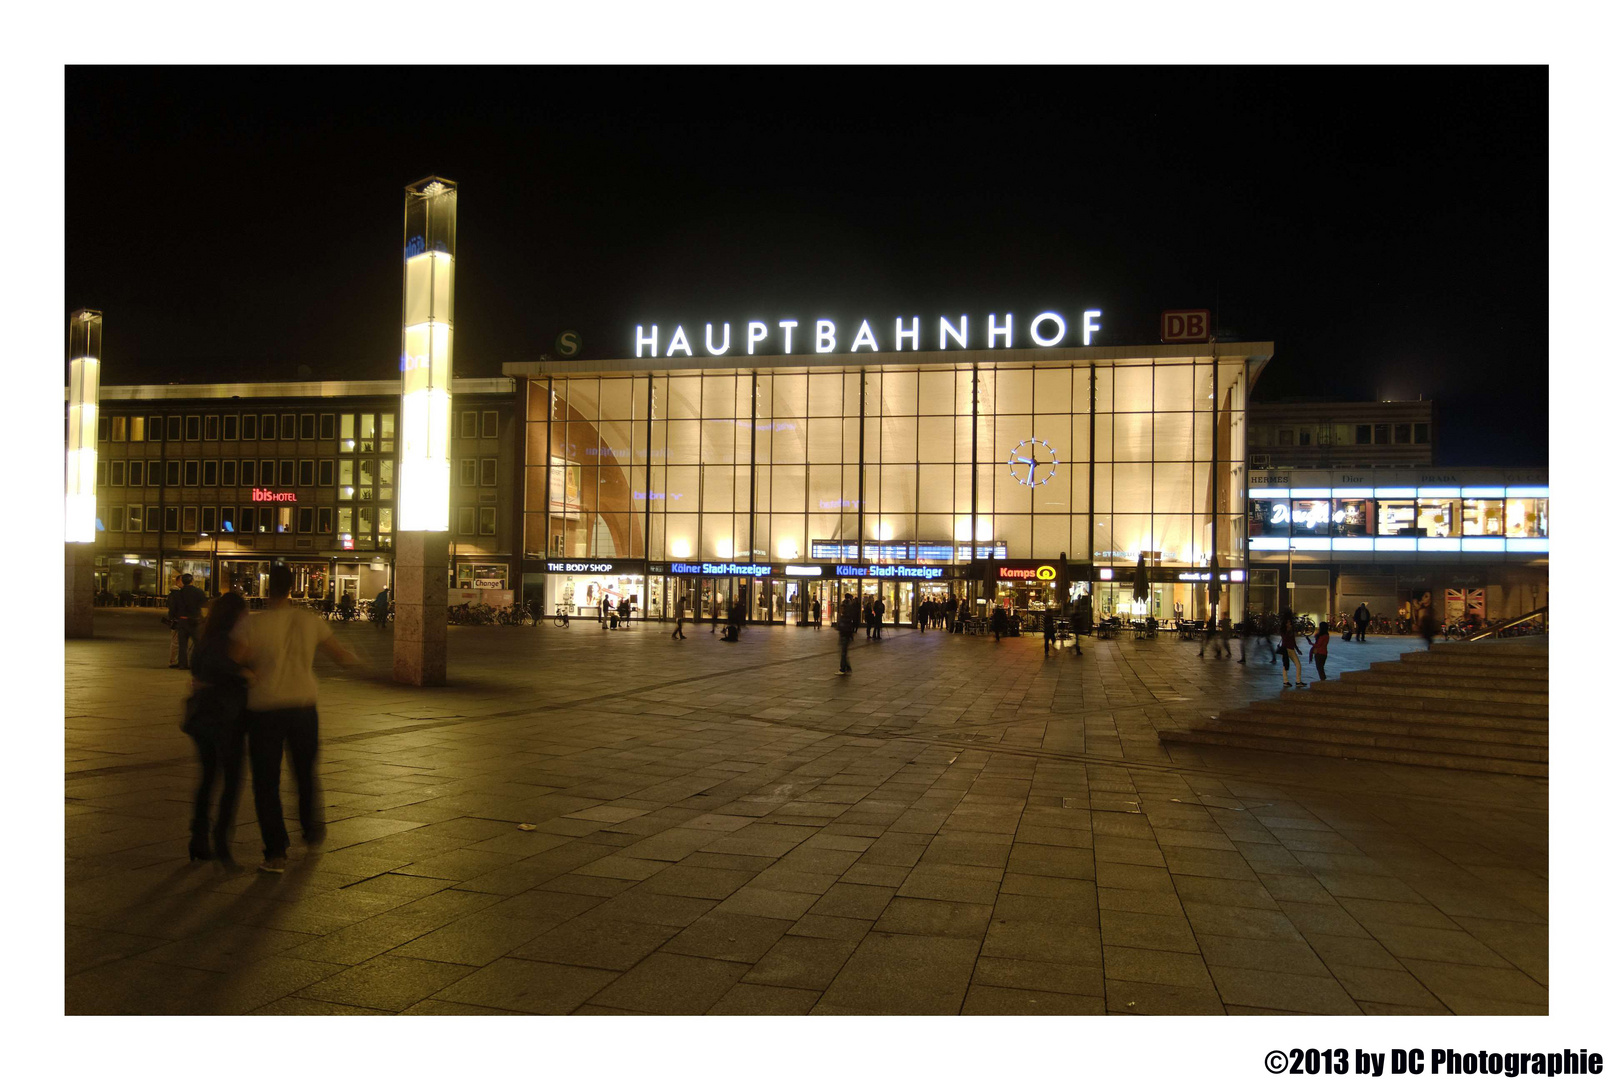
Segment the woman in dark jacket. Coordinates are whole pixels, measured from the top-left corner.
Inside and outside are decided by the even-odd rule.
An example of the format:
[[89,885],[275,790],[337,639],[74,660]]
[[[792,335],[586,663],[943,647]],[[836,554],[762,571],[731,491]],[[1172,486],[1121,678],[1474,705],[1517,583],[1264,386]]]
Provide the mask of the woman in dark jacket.
[[[248,611],[244,598],[231,591],[213,601],[200,636],[192,662],[192,695],[187,702],[184,729],[195,743],[203,770],[194,803],[189,852],[192,861],[216,858],[225,865],[233,865],[231,841],[241,785],[244,744],[244,715],[248,674],[239,662],[243,649],[231,636]],[[215,821],[210,827],[212,791],[221,773],[223,783]]]

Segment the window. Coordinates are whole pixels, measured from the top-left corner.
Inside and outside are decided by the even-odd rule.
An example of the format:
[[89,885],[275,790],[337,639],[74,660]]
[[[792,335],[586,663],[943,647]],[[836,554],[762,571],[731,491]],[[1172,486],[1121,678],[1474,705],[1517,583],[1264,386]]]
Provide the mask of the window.
[[338,498],[344,500],[351,500],[354,495],[354,463],[352,458],[338,459]]
[[375,546],[374,510],[373,506],[359,506],[357,516],[357,530],[355,534],[356,547],[368,549]]
[[482,458],[480,464],[480,486],[496,486],[497,480],[497,458]]
[[315,462],[311,459],[299,460],[297,481],[298,485],[306,487],[315,485]]
[[359,415],[359,452],[364,453],[374,453],[376,449],[376,416],[372,412]]
[[129,417],[129,442],[145,442],[146,419],[142,416]]
[[393,512],[392,507],[378,507],[378,522],[379,544],[383,547],[390,547],[393,524]]
[[[290,506],[275,507],[276,514],[275,531],[281,534],[288,534],[292,532],[294,523],[294,512],[297,508]],[[264,512],[269,512],[267,507]]]
[[485,439],[497,438],[498,429],[498,413],[494,411],[483,411],[482,416],[482,426],[481,437]]
[[96,483],[98,487],[108,486],[109,464],[107,460],[102,459],[97,461],[96,472]]
[[222,428],[222,436],[225,441],[234,441],[238,439],[239,433],[239,417],[235,415],[228,415],[223,417]]
[[1335,500],[1332,518],[1334,536],[1351,537],[1362,537],[1374,535],[1374,503],[1370,500]]
[[343,542],[342,546],[347,549],[351,549],[353,545],[352,535],[353,527],[353,510],[349,508],[337,508],[337,531],[340,538]]
[[132,487],[145,487],[145,471],[146,465],[145,461],[138,459],[128,461],[128,485]]
[[1291,530],[1295,536],[1325,536],[1329,535],[1330,515],[1329,500],[1296,500],[1290,503]]
[[1379,500],[1378,505],[1378,535],[1412,535],[1415,528],[1416,503],[1409,501],[1397,501]]
[[284,487],[294,486],[296,475],[296,462],[289,459],[282,459],[280,463],[278,485]]
[[240,421],[241,432],[240,436],[243,441],[255,441],[258,437],[258,418],[254,413],[241,416]]
[[121,460],[114,460],[110,462],[110,477],[109,482],[111,486],[124,486],[125,482],[125,461]]
[[163,531],[178,533],[180,521],[179,508],[175,506],[163,507]]
[[244,459],[240,461],[239,482],[241,486],[252,486],[256,484],[256,472],[257,462],[253,459]]
[[260,437],[264,440],[272,440],[276,438],[276,418],[274,414],[264,414],[261,418],[261,422]]
[[1374,443],[1380,445],[1390,444],[1390,425],[1386,423],[1382,423],[1373,425]]
[[319,419],[319,440],[331,440],[336,437],[335,414],[320,414]]
[[483,506],[479,508],[480,523],[480,533],[484,536],[491,536],[495,534],[496,528],[496,507],[490,506]]
[[111,418],[111,442],[122,442],[126,441],[127,435],[127,418],[122,416],[115,416]]
[[110,417],[102,416],[97,423],[97,440],[102,443],[110,441]]
[[189,415],[184,417],[184,439],[188,441],[200,441],[202,429],[201,422],[201,417],[197,415]]
[[1278,440],[1277,445],[1282,446],[1289,446],[1293,445],[1294,439],[1292,429],[1280,429],[1278,432]]
[[182,463],[176,459],[165,462],[164,485],[168,487],[177,487],[180,483]]
[[217,530],[217,508],[213,506],[205,506],[201,508],[200,521],[200,532],[211,534]]
[[1429,441],[1429,423],[1416,423],[1414,426],[1414,436],[1413,441],[1418,444],[1427,444]]
[[1406,444],[1411,442],[1411,423],[1398,423],[1394,425],[1394,442],[1398,444]]
[[340,428],[341,450],[351,453],[355,448],[355,414],[342,414],[340,418]]
[[219,416],[215,415],[208,415],[204,417],[203,439],[209,441],[216,441],[219,437]]
[[463,411],[461,417],[461,424],[460,437],[466,439],[475,439],[477,435],[477,413],[473,411]]
[[383,501],[390,501],[393,497],[393,488],[395,461],[391,458],[382,458],[379,463],[380,486],[378,490],[378,498]]
[[224,506],[219,509],[219,530],[225,533],[233,533],[235,529],[236,512],[234,506]]
[[475,534],[475,514],[476,508],[472,506],[460,506],[457,511],[457,534],[467,536]]
[[298,437],[302,440],[313,440],[316,435],[316,428],[317,420],[315,414],[304,414],[300,416]]
[[335,471],[335,459],[321,459],[318,464],[318,485],[328,487],[334,485]]
[[237,469],[238,463],[236,459],[225,459],[220,464],[220,471],[219,484],[224,487],[235,487],[237,483]]
[[124,507],[115,505],[108,508],[108,531],[121,532],[124,527]]
[[251,534],[256,528],[256,507],[242,506],[239,512],[238,531]]
[[[162,531],[161,511],[159,507],[148,505],[144,511],[144,532],[157,533]],[[175,522],[177,526],[177,513],[176,512]]]
[[281,440],[287,441],[297,438],[297,424],[296,415],[288,413],[281,416],[279,433]]
[[131,504],[127,508],[127,514],[125,526],[125,531],[132,532],[141,532],[143,511],[140,505]]
[[373,501],[375,497],[376,460],[372,459],[361,459],[358,463],[358,501]]
[[315,509],[310,506],[298,507],[297,522],[297,531],[304,534],[313,532],[315,523]]
[[259,462],[259,483],[264,486],[270,486],[276,484],[276,464],[274,460],[265,459]]
[[1549,499],[1527,498],[1508,498],[1506,502],[1506,532],[1509,537],[1546,537],[1550,534],[1547,525]]
[[329,534],[333,532],[334,513],[333,508],[327,506],[318,508],[317,532],[324,534]]
[[476,485],[477,479],[477,461],[472,458],[461,459],[460,470],[460,480],[461,486],[472,487]]
[[1312,432],[1308,429],[1303,429],[1298,432],[1298,445],[1303,446],[1307,446],[1311,444],[1312,438]]
[[202,463],[202,487],[218,487],[218,460],[207,460]]
[[183,509],[183,532],[188,533],[194,533],[198,531],[198,508],[195,506],[185,506]]
[[185,487],[197,487],[200,482],[200,464],[198,460],[191,459],[184,462],[183,482]]
[[1420,535],[1431,537],[1448,537],[1453,535],[1453,523],[1456,519],[1455,507],[1459,504],[1446,500],[1423,500],[1418,504],[1417,527]]
[[165,440],[169,442],[179,441],[182,436],[183,417],[176,415],[170,415],[165,418]]
[[394,440],[395,426],[393,413],[388,412],[380,414],[380,453],[392,453],[395,447]]
[[1505,503],[1501,500],[1468,499],[1464,501],[1462,532],[1463,536],[1505,536]]
[[159,416],[151,416],[147,418],[146,432],[148,441],[158,442],[162,441],[163,435],[163,419]]

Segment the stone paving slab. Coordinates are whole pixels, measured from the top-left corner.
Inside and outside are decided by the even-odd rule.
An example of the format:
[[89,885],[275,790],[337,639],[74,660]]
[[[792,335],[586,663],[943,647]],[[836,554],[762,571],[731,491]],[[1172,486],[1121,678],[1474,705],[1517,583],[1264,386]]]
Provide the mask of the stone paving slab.
[[[186,680],[166,667],[166,634],[149,611],[102,611],[92,639],[66,643],[66,1011],[70,1013],[461,1014],[1155,1013],[1536,1013],[1549,1007],[1546,784],[1523,778],[1159,743],[1158,733],[1279,692],[1281,670],[1258,652],[1243,666],[1170,639],[1093,641],[1044,659],[1037,638],[988,640],[902,630],[855,644],[854,676],[837,678],[834,637],[785,627],[749,629],[735,646],[697,635],[673,642],[662,629],[450,628],[450,688],[416,690],[389,682],[391,633],[365,625],[336,629],[362,659],[356,671],[321,671],[321,774],[330,834],[318,851],[294,843],[289,873],[275,877],[185,861],[194,753],[177,726]],[[1398,656],[1412,641],[1336,642],[1330,666],[1340,672]],[[258,860],[251,797],[241,803],[234,856],[249,867]]]

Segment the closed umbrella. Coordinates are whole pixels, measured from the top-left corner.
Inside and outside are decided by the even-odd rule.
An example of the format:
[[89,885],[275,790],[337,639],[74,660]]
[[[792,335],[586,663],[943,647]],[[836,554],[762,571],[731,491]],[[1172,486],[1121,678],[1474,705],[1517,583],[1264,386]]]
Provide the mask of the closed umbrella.
[[1058,562],[1056,587],[1059,604],[1060,616],[1068,616],[1070,603],[1069,592],[1069,571],[1066,553],[1061,552]]
[[1139,553],[1134,579],[1134,600],[1141,602],[1146,601],[1149,596],[1149,583],[1148,570],[1144,555]]

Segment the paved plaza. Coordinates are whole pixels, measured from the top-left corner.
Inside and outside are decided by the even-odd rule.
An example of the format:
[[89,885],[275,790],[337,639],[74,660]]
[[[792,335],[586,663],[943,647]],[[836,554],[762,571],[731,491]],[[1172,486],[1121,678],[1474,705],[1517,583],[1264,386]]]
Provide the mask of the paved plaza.
[[[177,726],[187,673],[167,669],[167,634],[152,611],[98,611],[94,640],[66,642],[66,1010],[70,1013],[1545,1013],[1547,1006],[1547,783],[1538,779],[1159,743],[1157,734],[1281,690],[1281,672],[1259,651],[1243,666],[1173,639],[1094,641],[1045,659],[1040,637],[1002,640],[889,629],[880,643],[857,638],[851,677],[838,677],[835,632],[759,626],[728,645],[695,624],[681,643],[656,623],[608,633],[594,625],[449,628],[451,687],[419,690],[391,683],[391,633],[364,623],[336,630],[363,662],[351,671],[321,666],[322,781],[330,832],[317,852],[294,842],[285,876],[253,872],[261,853],[248,789],[236,833],[237,874],[185,859],[195,755]],[[1386,637],[1360,645],[1333,638],[1334,675],[1422,643]]]

